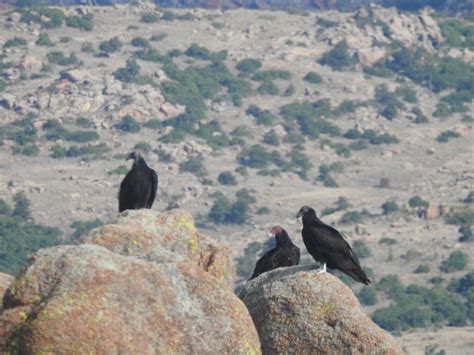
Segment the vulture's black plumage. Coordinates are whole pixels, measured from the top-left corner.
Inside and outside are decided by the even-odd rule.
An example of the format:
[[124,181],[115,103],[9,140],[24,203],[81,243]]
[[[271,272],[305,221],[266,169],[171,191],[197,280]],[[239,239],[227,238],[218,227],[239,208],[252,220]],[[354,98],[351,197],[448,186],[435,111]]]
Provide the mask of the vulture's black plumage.
[[131,170],[127,174],[121,183],[119,195],[119,212],[132,209],[151,208],[155,199],[158,183],[158,178],[156,172],[148,166],[139,152],[133,151],[126,159],[133,159],[133,165]]
[[302,237],[307,250],[315,260],[323,264],[322,272],[326,272],[326,265],[332,269],[338,269],[352,278],[357,281],[366,284],[371,282],[362,269],[359,260],[344,237],[334,228],[322,222],[317,216],[315,210],[307,206],[303,206],[298,213],[297,218],[302,217],[303,223]]
[[281,267],[287,267],[297,265],[299,264],[300,256],[300,251],[298,247],[293,244],[287,232],[281,226],[276,226],[272,228],[270,235],[276,238],[276,246],[260,258],[257,262],[253,273],[250,279],[254,278],[265,272]]

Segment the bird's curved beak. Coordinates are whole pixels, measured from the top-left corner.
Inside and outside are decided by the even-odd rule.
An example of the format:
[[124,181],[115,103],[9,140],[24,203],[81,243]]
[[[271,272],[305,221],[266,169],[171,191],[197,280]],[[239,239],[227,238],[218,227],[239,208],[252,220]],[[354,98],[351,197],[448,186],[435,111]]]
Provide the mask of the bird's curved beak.
[[303,212],[301,209],[296,216],[296,219],[299,221],[301,221],[304,213]]
[[126,158],[125,160],[127,161],[131,159],[135,159],[133,157],[133,153],[130,153]]
[[268,237],[275,237],[275,234],[271,232],[268,234]]

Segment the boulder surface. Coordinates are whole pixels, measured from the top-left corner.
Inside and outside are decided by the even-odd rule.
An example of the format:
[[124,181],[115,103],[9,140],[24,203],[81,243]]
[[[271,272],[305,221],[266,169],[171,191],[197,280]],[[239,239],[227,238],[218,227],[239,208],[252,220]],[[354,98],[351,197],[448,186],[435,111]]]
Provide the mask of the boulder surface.
[[92,353],[157,354],[195,353],[204,354],[227,353],[260,353],[260,346],[256,330],[245,306],[233,293],[229,283],[234,272],[227,248],[198,233],[189,214],[181,209],[159,214],[149,210],[123,212],[117,224],[100,227],[81,240],[82,244],[43,249],[33,255],[19,277],[10,285],[3,298],[4,309],[0,315],[0,352],[22,353]]
[[404,354],[400,346],[392,336],[374,324],[364,311],[351,289],[334,276],[328,273],[318,275],[307,266],[297,266],[288,268],[280,268],[263,274],[247,283],[240,295],[251,315],[259,333],[263,354]]

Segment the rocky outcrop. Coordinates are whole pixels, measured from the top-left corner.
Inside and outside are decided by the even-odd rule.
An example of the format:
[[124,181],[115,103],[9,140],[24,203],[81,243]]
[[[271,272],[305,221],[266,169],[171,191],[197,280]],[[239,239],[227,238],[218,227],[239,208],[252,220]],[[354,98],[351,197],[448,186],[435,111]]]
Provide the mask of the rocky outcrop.
[[301,354],[403,354],[402,350],[393,337],[373,323],[363,310],[350,288],[329,273],[318,275],[307,267],[300,267],[280,268],[262,275],[246,284],[240,295],[252,316],[259,333],[263,354],[279,354],[284,353]]
[[116,224],[103,226],[81,240],[82,245],[60,246],[41,250],[31,257],[27,266],[17,280],[9,287],[3,299],[4,310],[0,316],[0,350],[16,353],[131,353],[150,354],[197,353],[201,354],[222,353],[259,353],[259,341],[254,325],[244,305],[233,293],[231,287],[234,273],[228,249],[196,231],[191,215],[180,209],[159,214],[150,210],[123,212]]

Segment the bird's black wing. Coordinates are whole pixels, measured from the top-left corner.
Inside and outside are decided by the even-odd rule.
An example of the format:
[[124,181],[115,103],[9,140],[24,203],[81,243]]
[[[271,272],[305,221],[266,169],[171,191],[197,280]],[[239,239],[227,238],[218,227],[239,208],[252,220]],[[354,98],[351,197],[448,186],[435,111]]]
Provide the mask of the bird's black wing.
[[151,181],[151,189],[147,204],[149,209],[150,208],[151,208],[154,202],[157,190],[158,184],[158,177],[156,171],[152,169],[150,169]]
[[290,251],[290,260],[291,266],[299,265],[300,257],[300,250],[297,246],[293,245],[292,244]]
[[359,260],[348,243],[344,238],[341,233],[332,227],[323,223],[319,223],[312,226],[311,229],[313,236],[310,241],[312,248],[316,248],[330,268],[335,268],[347,274],[356,280],[363,283],[368,284],[370,281],[362,270]]

